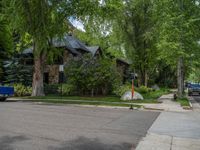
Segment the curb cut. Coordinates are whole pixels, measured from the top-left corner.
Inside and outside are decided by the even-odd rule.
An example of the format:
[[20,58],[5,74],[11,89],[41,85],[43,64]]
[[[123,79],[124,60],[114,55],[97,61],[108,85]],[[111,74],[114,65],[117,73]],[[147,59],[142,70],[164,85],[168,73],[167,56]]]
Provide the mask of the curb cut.
[[145,107],[146,106],[142,107],[146,110],[153,110],[160,111],[164,111],[164,109],[157,108],[153,108]]

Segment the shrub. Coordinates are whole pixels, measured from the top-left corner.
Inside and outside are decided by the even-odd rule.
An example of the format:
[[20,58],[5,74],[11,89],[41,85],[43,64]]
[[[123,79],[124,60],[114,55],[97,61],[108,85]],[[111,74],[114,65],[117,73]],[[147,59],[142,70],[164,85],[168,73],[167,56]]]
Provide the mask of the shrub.
[[139,88],[135,88],[135,89],[138,93],[145,94],[150,92],[154,90],[151,88],[149,88],[145,86],[140,86]]
[[22,83],[23,85],[30,86],[32,85],[32,78],[33,66],[31,65],[23,65],[25,64],[21,62],[24,62],[26,58],[28,60],[27,55],[25,59],[24,57],[20,56],[20,58],[13,58],[9,61],[4,62],[4,66],[5,74],[4,73],[5,78],[4,82],[7,83]]
[[14,93],[15,91],[14,95],[17,96],[30,96],[32,92],[32,87],[26,86],[22,85],[24,84],[19,83],[17,84],[15,84],[13,85],[14,89]]
[[98,58],[98,59],[89,55],[83,55],[85,56],[78,58],[80,59],[73,59],[68,61],[65,66],[65,75],[67,78],[67,84],[74,85],[74,88],[78,94],[84,95],[88,95],[89,93],[93,96],[95,94],[101,94],[105,95],[111,92],[116,84],[121,81],[119,79],[120,76],[117,70],[115,62],[107,58]]
[[115,95],[116,93],[116,95],[121,97],[126,91],[130,91],[132,87],[131,88],[131,84],[127,84],[129,83],[122,85],[114,88],[116,89],[113,91]]
[[61,85],[59,84],[44,84],[44,90],[45,94],[53,94],[51,93],[55,94],[59,94],[58,90],[60,86],[61,88]]
[[63,85],[58,87],[58,92],[61,93],[63,94],[61,95],[72,95],[72,94],[74,91],[74,85],[70,84],[63,84]]

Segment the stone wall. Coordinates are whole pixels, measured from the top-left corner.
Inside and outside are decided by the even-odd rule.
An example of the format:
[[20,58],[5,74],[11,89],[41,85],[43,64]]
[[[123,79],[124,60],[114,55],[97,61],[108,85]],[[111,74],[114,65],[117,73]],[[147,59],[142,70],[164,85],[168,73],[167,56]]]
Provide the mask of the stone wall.
[[44,72],[48,72],[49,76],[49,84],[55,84],[59,82],[59,65],[46,65],[45,68]]
[[[46,65],[44,69],[44,73],[45,72],[49,74],[49,84],[55,84],[59,83],[59,64],[54,65],[56,64],[52,65]],[[66,49],[63,53],[63,63],[65,64],[69,58],[69,57],[73,57],[72,54],[70,54]]]

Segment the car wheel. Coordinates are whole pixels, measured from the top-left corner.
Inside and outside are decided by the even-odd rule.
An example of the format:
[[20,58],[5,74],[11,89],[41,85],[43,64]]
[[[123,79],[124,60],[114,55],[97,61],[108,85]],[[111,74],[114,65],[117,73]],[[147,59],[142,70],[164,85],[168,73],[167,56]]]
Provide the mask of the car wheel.
[[6,101],[6,97],[0,97],[0,101]]

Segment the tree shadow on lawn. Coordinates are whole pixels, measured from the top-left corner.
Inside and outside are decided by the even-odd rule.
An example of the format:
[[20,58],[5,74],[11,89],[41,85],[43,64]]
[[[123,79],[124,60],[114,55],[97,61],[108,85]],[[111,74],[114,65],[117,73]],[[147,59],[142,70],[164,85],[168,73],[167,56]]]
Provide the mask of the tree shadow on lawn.
[[68,141],[60,145],[62,146],[58,147],[50,147],[47,149],[52,150],[131,150],[131,148],[135,148],[135,145],[133,145],[129,143],[110,144],[101,142],[99,139],[95,138],[96,139],[90,139],[82,136],[78,138],[71,141]]

